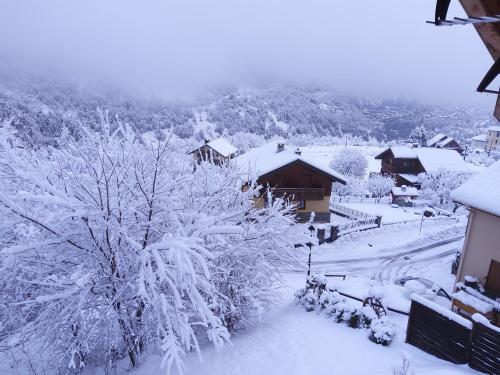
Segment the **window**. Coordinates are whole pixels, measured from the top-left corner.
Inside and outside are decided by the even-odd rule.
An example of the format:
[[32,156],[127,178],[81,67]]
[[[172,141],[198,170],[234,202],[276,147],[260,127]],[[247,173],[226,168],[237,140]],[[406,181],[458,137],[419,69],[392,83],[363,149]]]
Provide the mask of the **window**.
[[306,201],[304,200],[299,200],[301,201],[297,201],[293,202],[295,203],[297,209],[305,209],[306,207]]

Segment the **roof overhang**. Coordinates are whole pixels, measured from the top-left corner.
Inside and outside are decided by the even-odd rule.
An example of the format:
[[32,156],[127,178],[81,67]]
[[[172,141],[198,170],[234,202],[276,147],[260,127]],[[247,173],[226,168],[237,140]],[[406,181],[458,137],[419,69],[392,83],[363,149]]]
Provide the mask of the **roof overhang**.
[[308,163],[302,159],[298,158],[293,160],[286,164],[281,166],[280,167],[270,171],[267,171],[263,174],[256,176],[259,178],[263,178],[267,176],[277,172],[294,164],[300,164],[305,166],[319,174],[320,174],[328,178],[333,182],[337,182],[341,184],[346,185],[346,181],[325,171],[318,168],[313,165]]

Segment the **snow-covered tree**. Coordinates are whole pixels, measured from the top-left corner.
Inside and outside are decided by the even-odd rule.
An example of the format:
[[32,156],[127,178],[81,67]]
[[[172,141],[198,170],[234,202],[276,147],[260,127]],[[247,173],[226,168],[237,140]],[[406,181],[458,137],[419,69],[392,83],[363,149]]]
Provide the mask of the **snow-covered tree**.
[[366,158],[361,151],[354,148],[339,151],[334,157],[330,164],[331,168],[340,173],[346,176],[361,178],[365,175],[368,166],[368,162]]
[[0,287],[2,291],[0,349],[31,346],[44,353],[64,373],[92,365],[111,365],[126,356],[135,367],[143,350],[160,352],[168,369],[172,364],[182,369],[182,357],[185,352],[199,350],[198,339],[202,333],[217,347],[229,339],[231,329],[264,311],[275,298],[271,287],[279,278],[279,272],[293,261],[291,250],[298,241],[290,206],[279,198],[261,210],[254,207],[253,200],[262,188],[251,183],[243,192],[236,173],[228,167],[220,168],[203,164],[194,172],[185,153],[176,151],[168,142],[139,142],[130,127],[119,125],[113,130],[104,120],[100,133],[84,127],[79,141],[69,140],[65,148],[32,150],[21,143],[7,124],[0,128],[0,205],[2,213],[0,263]]
[[440,169],[436,171],[428,173],[423,173],[418,176],[419,182],[421,186],[421,194],[419,198],[429,200],[434,204],[441,205],[451,202],[450,193],[461,185],[471,177],[471,173],[468,173],[453,171],[446,169]]
[[369,178],[366,184],[366,188],[374,197],[379,198],[386,196],[391,190],[395,186],[395,182],[394,177],[381,175],[375,175]]
[[428,137],[426,128],[421,124],[415,127],[410,134],[408,140],[408,142],[413,144],[417,144],[420,146],[426,146]]

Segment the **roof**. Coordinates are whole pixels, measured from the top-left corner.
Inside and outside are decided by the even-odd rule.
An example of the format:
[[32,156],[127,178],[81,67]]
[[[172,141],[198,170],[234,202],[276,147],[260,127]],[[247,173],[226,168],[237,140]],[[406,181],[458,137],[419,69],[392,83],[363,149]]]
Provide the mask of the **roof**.
[[482,134],[475,136],[471,138],[471,140],[478,141],[486,142],[487,136],[486,134]]
[[450,149],[427,147],[412,148],[407,146],[394,146],[387,149],[374,158],[378,159],[382,158],[387,153],[391,151],[395,158],[410,159],[418,159],[423,168],[426,172],[433,172],[441,169],[445,169],[462,172],[471,172],[469,165],[465,162],[457,151]]
[[400,177],[409,182],[413,184],[418,182],[418,175],[412,174],[398,174]]
[[223,138],[219,138],[209,142],[190,152],[191,153],[196,152],[200,148],[204,146],[207,146],[211,148],[218,153],[224,157],[228,157],[233,154],[237,152],[238,149],[232,145],[226,140]]
[[492,126],[488,128],[488,130],[493,131],[500,131],[500,126]]
[[439,133],[427,141],[427,146],[431,147],[433,146],[440,141],[447,137],[445,134]]
[[321,164],[309,157],[295,153],[297,147],[285,145],[283,151],[277,153],[278,141],[273,141],[251,150],[231,160],[240,172],[249,176],[260,177],[296,161],[300,161],[314,168],[327,175],[332,179],[344,184],[346,183],[346,178],[326,165]]
[[460,172],[471,172],[469,165],[465,162],[457,151],[449,149],[431,148],[418,148],[414,149],[417,156],[424,169],[427,173],[431,172],[435,172],[441,169],[445,169]]
[[393,187],[391,191],[393,195],[398,196],[411,196],[415,197],[419,195],[419,194],[418,190],[414,187],[408,187],[403,186],[399,187]]
[[447,136],[436,144],[437,147],[444,147],[450,143],[456,140],[453,139],[455,138],[449,137]]
[[500,201],[499,197],[500,185],[500,161],[498,161],[483,171],[477,174],[451,193],[451,197],[456,202],[500,217]]
[[417,157],[415,152],[413,148],[406,146],[393,146],[380,153],[379,155],[375,156],[375,159],[379,159],[383,157],[386,153],[390,152],[395,156],[393,157],[397,158],[416,159]]

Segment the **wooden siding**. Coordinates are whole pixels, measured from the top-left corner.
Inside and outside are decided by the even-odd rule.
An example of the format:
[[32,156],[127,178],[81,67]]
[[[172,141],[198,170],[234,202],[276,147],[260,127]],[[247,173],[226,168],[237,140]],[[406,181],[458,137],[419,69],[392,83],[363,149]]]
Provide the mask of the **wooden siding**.
[[314,195],[319,191],[315,189],[322,189],[324,196],[331,196],[332,179],[328,175],[317,170],[300,161],[297,161],[262,176],[258,179],[258,183],[262,185],[280,189],[310,189],[310,193]]

